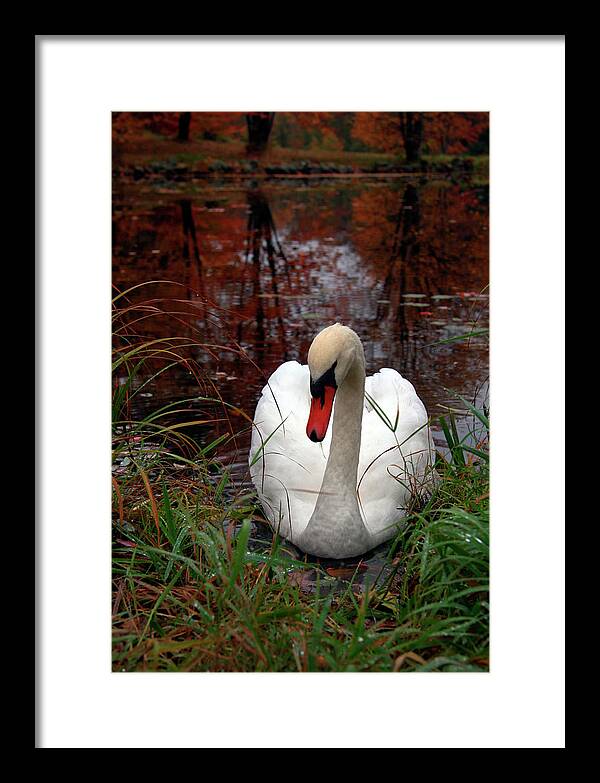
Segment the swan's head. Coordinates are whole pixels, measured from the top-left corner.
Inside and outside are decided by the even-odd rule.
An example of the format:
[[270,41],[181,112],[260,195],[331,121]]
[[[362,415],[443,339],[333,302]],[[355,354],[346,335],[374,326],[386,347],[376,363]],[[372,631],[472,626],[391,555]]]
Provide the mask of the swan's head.
[[311,407],[306,429],[308,437],[315,442],[322,441],[325,437],[329,423],[336,391],[343,382],[351,367],[359,356],[364,356],[361,342],[357,334],[346,326],[337,323],[323,329],[313,340],[308,353],[308,363],[310,374]]

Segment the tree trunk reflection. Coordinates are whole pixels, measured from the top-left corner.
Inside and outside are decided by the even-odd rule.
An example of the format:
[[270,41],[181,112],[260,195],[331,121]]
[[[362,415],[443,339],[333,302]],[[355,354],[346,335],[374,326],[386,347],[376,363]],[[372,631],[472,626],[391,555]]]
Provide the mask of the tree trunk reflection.
[[[264,350],[268,332],[268,317],[266,313],[265,302],[267,298],[273,300],[279,340],[285,357],[287,353],[287,343],[278,285],[278,258],[283,264],[283,270],[289,283],[288,262],[280,242],[267,198],[263,191],[257,188],[252,188],[245,193],[249,209],[245,247],[245,264],[251,264],[252,272],[252,286],[251,299],[256,305],[255,316],[257,336],[257,360],[259,367],[264,357]],[[265,262],[270,272],[270,293],[263,289],[262,272]],[[245,298],[245,273],[242,278],[241,303]],[[238,330],[239,340],[242,333]]]
[[377,313],[378,321],[391,316],[398,325],[398,335],[403,361],[410,366],[414,361],[413,341],[411,341],[405,302],[402,297],[407,291],[407,279],[409,270],[417,268],[419,250],[420,206],[418,188],[409,183],[405,189],[400,207],[396,219],[392,248],[388,261],[386,274],[383,285],[383,303],[378,304]]
[[[196,289],[204,296],[204,289],[202,269],[202,262],[199,250],[192,208],[192,203],[190,199],[182,199],[178,202],[180,206],[183,234],[182,254],[185,262],[187,282],[190,288]],[[193,271],[191,265],[190,240],[191,240],[195,264]]]

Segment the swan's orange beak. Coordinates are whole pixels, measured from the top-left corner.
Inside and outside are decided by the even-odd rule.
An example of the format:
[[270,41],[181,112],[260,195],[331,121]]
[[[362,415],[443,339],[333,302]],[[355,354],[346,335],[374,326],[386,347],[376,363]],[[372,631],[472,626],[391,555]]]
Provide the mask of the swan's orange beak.
[[307,436],[314,442],[320,442],[325,438],[331,414],[336,388],[328,385],[323,385],[321,395],[312,397],[311,406],[306,429]]

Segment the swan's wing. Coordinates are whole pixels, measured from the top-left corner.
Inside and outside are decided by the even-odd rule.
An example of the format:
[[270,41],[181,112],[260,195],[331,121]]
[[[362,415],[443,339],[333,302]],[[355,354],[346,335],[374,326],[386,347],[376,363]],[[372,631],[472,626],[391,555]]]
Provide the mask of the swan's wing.
[[371,533],[385,541],[387,531],[393,532],[391,526],[403,516],[414,495],[424,492],[430,477],[433,454],[433,446],[429,430],[427,413],[412,384],[393,369],[385,368],[366,379],[361,445],[358,473],[358,489],[360,505],[365,521]]
[[294,541],[305,528],[313,512],[328,458],[331,439],[331,427],[322,443],[314,443],[305,435],[310,406],[310,379],[308,366],[291,360],[283,364],[272,374],[256,407],[249,459],[251,475],[267,518],[272,525],[281,535]]

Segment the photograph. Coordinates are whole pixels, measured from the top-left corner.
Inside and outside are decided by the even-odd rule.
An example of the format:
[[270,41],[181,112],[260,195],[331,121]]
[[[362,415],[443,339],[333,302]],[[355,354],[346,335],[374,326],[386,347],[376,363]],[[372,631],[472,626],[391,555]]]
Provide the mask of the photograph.
[[490,651],[489,523],[491,410],[490,345],[490,139],[495,123],[486,103],[466,111],[450,111],[138,111],[110,111],[111,177],[111,443],[111,559],[112,673],[438,673],[489,674],[495,670]]

